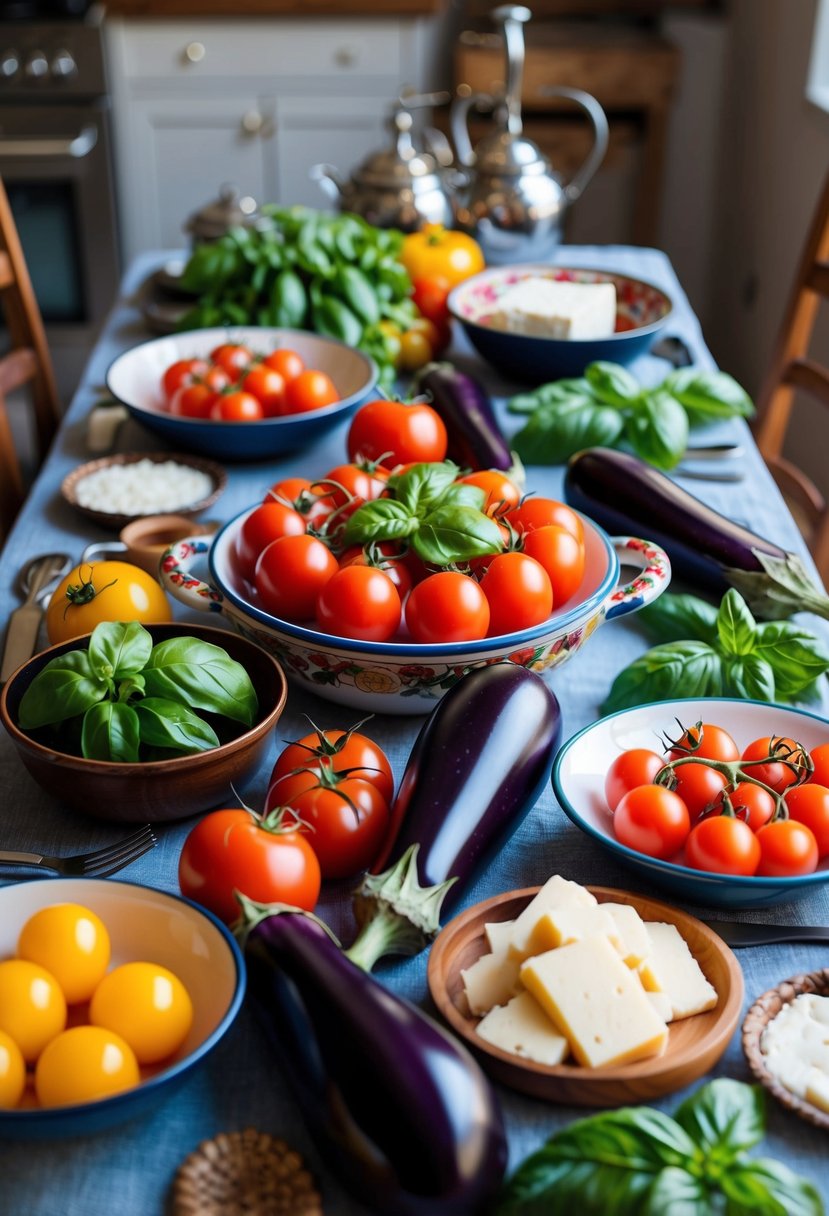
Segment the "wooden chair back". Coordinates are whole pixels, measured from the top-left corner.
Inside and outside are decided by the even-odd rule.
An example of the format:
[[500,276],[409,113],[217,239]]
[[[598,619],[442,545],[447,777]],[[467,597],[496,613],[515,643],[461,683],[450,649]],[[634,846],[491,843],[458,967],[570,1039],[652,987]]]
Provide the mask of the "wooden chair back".
[[7,352],[0,360],[0,541],[5,536],[25,496],[24,479],[9,420],[6,399],[9,393],[25,386],[33,411],[38,463],[44,458],[56,430],[61,412],[51,359],[39,310],[6,191],[0,179],[0,309],[7,337]]
[[829,368],[810,354],[810,343],[821,299],[829,299],[829,172],[817,206],[766,378],[758,399],[758,410],[754,428],[759,449],[798,520],[824,582],[829,582],[829,507],[825,496],[810,477],[782,454],[797,392],[804,392],[829,411]]

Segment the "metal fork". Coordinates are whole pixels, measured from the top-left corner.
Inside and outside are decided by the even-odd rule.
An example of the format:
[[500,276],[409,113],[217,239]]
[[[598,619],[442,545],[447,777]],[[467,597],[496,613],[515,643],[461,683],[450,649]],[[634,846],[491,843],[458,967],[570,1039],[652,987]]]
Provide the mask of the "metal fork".
[[47,856],[35,853],[0,850],[0,863],[16,866],[27,866],[55,871],[61,875],[106,878],[135,861],[155,846],[158,840],[148,824],[119,842],[87,853],[66,857]]

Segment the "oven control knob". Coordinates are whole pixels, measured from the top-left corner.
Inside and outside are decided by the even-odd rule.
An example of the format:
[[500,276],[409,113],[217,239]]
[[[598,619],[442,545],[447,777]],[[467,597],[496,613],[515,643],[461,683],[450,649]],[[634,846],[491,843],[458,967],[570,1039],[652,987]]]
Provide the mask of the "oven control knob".
[[26,62],[24,70],[27,77],[33,80],[40,80],[48,76],[49,72],[49,63],[43,51],[35,50],[29,57]]
[[77,74],[78,70],[77,64],[70,52],[65,49],[59,49],[55,54],[51,63],[51,73],[53,77],[61,79],[66,79]]
[[2,54],[2,58],[0,58],[0,78],[8,80],[12,79],[19,73],[20,67],[20,60],[17,51],[13,50],[8,50]]

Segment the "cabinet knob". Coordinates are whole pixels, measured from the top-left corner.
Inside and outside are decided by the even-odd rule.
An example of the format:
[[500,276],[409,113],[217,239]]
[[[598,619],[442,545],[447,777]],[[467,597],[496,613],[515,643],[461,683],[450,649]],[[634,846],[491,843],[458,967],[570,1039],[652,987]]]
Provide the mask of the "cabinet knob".
[[17,75],[20,69],[20,59],[17,51],[13,50],[6,51],[0,61],[0,76],[5,79],[12,79]]
[[49,63],[44,53],[39,50],[34,50],[27,60],[25,66],[25,75],[31,79],[40,80],[49,75]]
[[184,58],[191,63],[199,63],[206,57],[206,49],[203,43],[196,41],[188,43],[184,50]]
[[251,135],[255,135],[262,132],[264,125],[264,119],[262,114],[256,110],[251,110],[244,115],[241,121],[242,128],[245,133]]
[[53,77],[67,79],[77,74],[78,70],[77,65],[73,57],[69,51],[64,49],[59,49],[55,54],[52,60],[51,69]]
[[358,60],[358,51],[354,46],[348,45],[344,45],[337,48],[334,53],[334,60],[338,66],[346,68],[354,66]]

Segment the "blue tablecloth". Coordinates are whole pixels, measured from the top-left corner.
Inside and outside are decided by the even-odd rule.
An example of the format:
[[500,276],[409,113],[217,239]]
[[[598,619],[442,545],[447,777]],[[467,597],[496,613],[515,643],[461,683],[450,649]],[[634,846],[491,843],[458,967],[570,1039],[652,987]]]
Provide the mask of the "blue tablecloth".
[[[284,1137],[304,1154],[323,1185],[326,1213],[357,1216],[364,1210],[347,1199],[322,1165],[252,1017],[246,1009],[215,1053],[162,1108],[132,1124],[98,1135],[59,1143],[0,1144],[0,1212],[24,1216],[153,1216],[161,1211],[177,1165],[201,1140],[222,1131],[254,1126]],[[0,622],[17,604],[13,578],[24,560],[36,553],[60,548],[78,557],[87,543],[112,537],[64,504],[58,492],[62,477],[85,459],[86,419],[114,356],[148,337],[134,298],[140,283],[164,260],[161,254],[146,254],[134,263],[125,278],[124,293],[108,320],[51,453],[7,543],[0,564]],[[503,854],[467,895],[465,906],[506,890],[538,884],[555,871],[579,881],[635,889],[642,886],[566,819],[548,789]],[[64,854],[113,841],[121,832],[66,811],[31,781],[4,733],[0,741],[3,846]],[[705,440],[738,439],[746,444],[745,480],[736,485],[686,480],[683,484],[715,507],[789,549],[805,553],[802,540],[743,423],[735,420],[704,432]],[[594,720],[614,674],[648,646],[632,617],[599,630],[573,662],[552,673],[551,683],[562,705],[566,737]],[[600,266],[634,275],[665,288],[676,304],[667,332],[681,336],[702,367],[714,366],[697,321],[664,253],[624,247],[571,247],[560,251],[561,264]],[[210,514],[227,520],[257,500],[278,474],[320,474],[343,458],[345,425],[313,449],[278,462],[230,467],[228,488]],[[829,1200],[829,1174],[825,1135],[769,1101],[769,1132],[764,1149],[814,1181]],[[511,1168],[584,1109],[557,1107],[499,1088],[509,1134]],[[788,976],[826,964],[828,952],[820,947],[778,946],[740,951],[747,1002]],[[162,828],[158,847],[121,876],[176,892],[177,855],[191,822]],[[325,727],[352,721],[352,713],[293,689],[277,735],[291,739],[305,732],[304,712]],[[399,779],[421,718],[375,718],[370,730],[386,747]],[[391,988],[428,1007],[425,955],[383,968],[381,977]],[[829,888],[819,888],[801,903],[753,913],[751,918],[829,924]],[[322,911],[347,938],[350,934],[348,905],[343,889],[327,894]],[[750,1080],[737,1033],[714,1074]],[[499,397],[510,391],[460,343],[453,353]],[[528,484],[539,492],[561,497],[562,469],[528,469]],[[118,435],[119,450],[153,449],[163,445],[132,421]],[[244,791],[249,804],[261,803],[277,747],[276,740],[264,766]],[[670,368],[662,359],[646,356],[631,369],[646,384],[661,380]],[[670,1112],[686,1094],[680,1092],[658,1104]],[[502,412],[503,429],[514,432],[518,420]],[[809,617],[809,627],[826,636],[826,625]],[[706,909],[688,908],[705,918]]]

